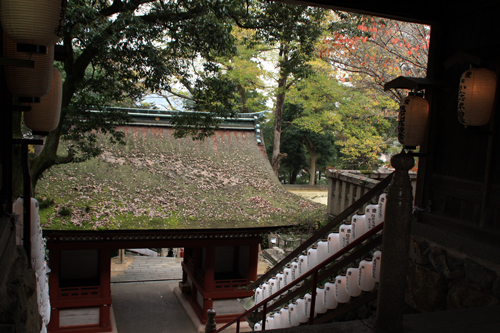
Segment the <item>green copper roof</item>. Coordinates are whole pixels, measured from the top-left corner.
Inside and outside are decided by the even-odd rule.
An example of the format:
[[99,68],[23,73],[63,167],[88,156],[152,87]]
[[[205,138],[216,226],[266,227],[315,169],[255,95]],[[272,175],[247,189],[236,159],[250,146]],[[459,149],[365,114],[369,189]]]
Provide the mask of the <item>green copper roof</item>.
[[36,195],[42,206],[53,199],[55,203],[40,211],[42,227],[49,230],[187,229],[269,227],[313,222],[323,217],[326,207],[301,198],[284,190],[274,175],[262,145],[257,145],[254,130],[217,130],[214,136],[200,142],[189,138],[177,139],[173,137],[173,130],[167,127],[129,126],[121,129],[126,133],[126,145],[109,145],[101,136],[100,141],[104,152],[100,157],[81,163],[74,163],[51,168],[37,184]]

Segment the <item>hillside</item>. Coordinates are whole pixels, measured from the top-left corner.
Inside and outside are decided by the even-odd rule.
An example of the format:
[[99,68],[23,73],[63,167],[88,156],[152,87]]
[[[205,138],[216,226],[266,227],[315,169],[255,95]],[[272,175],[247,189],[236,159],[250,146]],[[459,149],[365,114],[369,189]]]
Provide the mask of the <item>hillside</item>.
[[144,229],[237,228],[279,226],[314,222],[324,216],[325,206],[308,201],[284,190],[274,175],[267,159],[262,152],[252,131],[232,130],[228,131],[218,130],[213,137],[201,142],[189,139],[175,139],[171,128],[137,126],[121,128],[126,134],[126,146],[105,144],[103,136],[98,139],[104,152],[100,157],[81,163],[75,163],[51,168],[38,183],[35,194],[44,208],[40,212],[43,228],[51,230]]

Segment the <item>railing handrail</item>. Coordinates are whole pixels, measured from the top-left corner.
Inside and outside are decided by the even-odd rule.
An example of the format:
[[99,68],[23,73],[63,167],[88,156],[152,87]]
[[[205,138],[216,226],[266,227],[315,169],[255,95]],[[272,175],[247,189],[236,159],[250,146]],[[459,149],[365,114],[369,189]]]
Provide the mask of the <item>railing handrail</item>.
[[375,195],[387,187],[391,181],[394,173],[391,173],[357,200],[338,215],[332,219],[324,226],[315,232],[312,236],[279,262],[272,268],[249,286],[250,289],[254,289],[264,281],[267,281],[270,277],[274,275],[287,264],[293,261],[294,258],[301,254],[301,253],[327,234],[335,227],[345,220],[348,216],[354,213]]
[[[262,316],[262,330],[265,330],[265,318],[267,311],[267,303],[275,298],[279,295],[282,294],[313,275],[313,279],[317,281],[318,271],[345,254],[381,230],[382,230],[384,222],[381,223],[347,245],[328,258],[285,286],[257,304],[215,331],[215,333],[218,333],[235,323],[239,323],[241,319],[253,312],[258,308],[263,307]],[[311,314],[314,312],[316,293],[311,291]],[[314,316],[310,316],[310,323],[312,324]],[[314,281],[312,288],[316,288]]]

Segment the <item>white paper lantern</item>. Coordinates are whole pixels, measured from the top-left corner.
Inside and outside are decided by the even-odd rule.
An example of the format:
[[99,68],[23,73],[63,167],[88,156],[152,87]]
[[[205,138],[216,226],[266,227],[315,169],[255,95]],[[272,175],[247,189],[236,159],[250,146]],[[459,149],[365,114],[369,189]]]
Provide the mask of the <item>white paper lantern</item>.
[[341,249],[341,245],[340,238],[338,233],[330,233],[328,236],[328,252],[329,256],[331,256],[336,253]]
[[263,300],[269,297],[269,285],[266,281],[263,285],[262,283],[262,300]]
[[318,255],[317,246],[315,245],[307,251],[307,264],[308,270],[310,270],[318,265]]
[[376,282],[380,282],[380,271],[382,252],[380,251],[375,251],[373,255],[372,264],[372,277],[375,281]]
[[288,264],[284,270],[283,277],[283,287],[287,286],[292,280],[292,269],[290,264]]
[[328,239],[323,239],[319,242],[318,243],[317,248],[318,260],[318,264],[322,263],[324,261],[329,258],[328,251]]
[[272,295],[277,292],[276,285],[276,279],[277,278],[273,277],[268,281],[269,288],[268,289],[268,297]]
[[266,318],[266,322],[265,329],[267,330],[271,330],[275,328],[274,325],[274,317],[275,316],[271,315]]
[[388,194],[384,193],[379,196],[378,205],[378,214],[377,225],[384,221],[385,221],[385,215],[387,199],[387,195]]
[[308,265],[306,264],[308,263],[307,258],[307,254],[308,253],[304,252],[299,256],[299,263],[298,267],[299,269],[299,273],[298,278],[307,272]]
[[328,309],[334,309],[338,306],[338,302],[335,297],[335,280],[330,280],[329,282],[325,283],[324,290],[324,295],[323,302],[324,306]]
[[262,321],[258,321],[260,322],[255,323],[254,327],[254,331],[261,331],[262,329]]
[[284,280],[283,282],[284,277],[284,273],[285,272],[281,271],[276,275],[276,292],[284,287]]
[[[308,318],[310,318],[310,312],[312,301],[312,297],[311,293],[307,293],[304,297],[305,303],[305,313]],[[313,312],[314,317],[316,317],[317,316],[316,307]]]
[[400,105],[398,117],[398,141],[403,145],[407,147],[416,147],[423,143],[425,136],[426,128],[428,120],[429,108],[429,104],[427,100],[420,96],[408,95],[402,102]]
[[30,68],[11,66],[5,66],[5,74],[8,90],[14,95],[18,97],[41,97],[47,94],[51,87],[53,75],[54,53],[54,49],[53,45],[47,47],[48,54],[36,53],[18,52],[16,43],[4,34],[3,43],[3,47],[4,57],[25,60],[30,60],[34,61],[34,68]]
[[325,294],[325,290],[323,286],[321,286],[316,288],[316,293],[317,291],[315,302],[315,311],[320,314],[322,314],[326,312],[327,310],[323,302]]
[[298,315],[298,307],[296,302],[292,303],[290,303],[288,307],[289,311],[289,317],[290,325],[293,327],[299,326],[300,324],[299,318]]
[[261,286],[260,286],[255,289],[254,296],[255,304],[256,304],[260,303],[263,299],[262,294],[263,291]]
[[339,237],[340,245],[342,248],[347,246],[351,242],[352,228],[351,223],[346,221],[345,220],[344,224],[340,225],[339,230]]
[[273,314],[274,319],[273,323],[273,327],[274,329],[278,329],[282,328],[281,325],[281,313],[278,311]]
[[298,258],[294,260],[291,265],[291,278],[290,282],[296,279],[299,275],[299,260]]
[[365,225],[366,223],[366,216],[360,212],[357,212],[359,213],[353,215],[351,219],[351,224],[352,238],[353,240],[362,236],[366,231]]
[[287,305],[280,310],[280,327],[283,328],[287,328],[291,327],[289,316],[289,310]]
[[494,105],[497,80],[494,72],[485,68],[472,68],[463,73],[460,80],[458,103],[458,119],[463,125],[470,126],[485,126],[490,120]]
[[350,298],[346,291],[346,278],[345,274],[340,274],[342,275],[338,275],[335,279],[335,299],[336,299],[338,303],[345,303],[349,302]]
[[39,103],[33,103],[29,104],[31,107],[31,111],[24,113],[24,119],[26,126],[34,131],[43,132],[49,132],[55,129],[59,124],[62,100],[62,77],[59,71],[54,68],[53,71],[53,76],[51,88],[49,93],[41,98]]
[[348,268],[346,272],[346,292],[349,296],[354,297],[356,297],[360,295],[362,291],[359,287],[358,285],[359,269],[358,267],[354,268]]
[[297,300],[297,319],[298,319],[300,323],[306,323],[308,320],[308,315],[306,315],[306,302],[303,296]]
[[0,3],[0,21],[5,32],[14,40],[18,43],[49,46],[56,44],[59,40],[61,35],[65,8],[61,6],[66,1],[56,0],[2,0]]
[[370,291],[374,289],[376,283],[374,279],[372,277],[372,259],[370,258],[366,258],[360,262],[359,267],[358,285],[362,291]]

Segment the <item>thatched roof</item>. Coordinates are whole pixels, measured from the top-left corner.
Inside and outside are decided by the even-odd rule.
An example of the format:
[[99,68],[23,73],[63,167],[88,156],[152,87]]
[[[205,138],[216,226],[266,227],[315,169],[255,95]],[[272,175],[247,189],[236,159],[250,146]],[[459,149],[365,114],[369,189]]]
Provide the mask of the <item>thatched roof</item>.
[[217,130],[213,136],[201,142],[189,138],[177,139],[173,137],[173,130],[167,127],[129,126],[120,129],[126,133],[126,145],[110,145],[101,137],[101,145],[104,151],[100,157],[81,163],[75,163],[51,168],[37,184],[36,195],[40,201],[53,199],[56,203],[40,211],[44,229],[57,230],[150,229],[239,228],[279,226],[314,222],[324,215],[325,207],[301,198],[284,190],[274,175],[262,146],[257,143],[254,130]]

